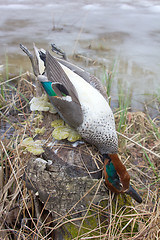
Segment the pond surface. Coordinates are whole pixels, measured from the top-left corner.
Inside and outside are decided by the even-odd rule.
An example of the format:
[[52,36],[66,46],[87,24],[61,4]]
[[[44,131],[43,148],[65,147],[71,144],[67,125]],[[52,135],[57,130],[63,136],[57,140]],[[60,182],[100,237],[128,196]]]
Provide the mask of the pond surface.
[[132,106],[133,110],[143,110],[143,103],[149,100],[149,95],[157,92],[160,87],[160,1],[148,0],[121,0],[117,1],[113,0],[82,0],[78,1],[68,0],[37,0],[33,1],[29,0],[1,0],[0,3],[0,63],[2,72],[5,63],[6,53],[8,57],[9,67],[10,73],[19,74],[20,68],[31,71],[31,67],[29,61],[19,47],[19,43],[26,45],[30,50],[34,41],[38,47],[42,47],[46,49],[50,49],[50,44],[54,43],[65,51],[70,56],[74,53],[78,53],[96,62],[98,64],[87,66],[87,62],[83,63],[79,61],[79,64],[102,79],[103,72],[101,66],[103,65],[110,71],[115,63],[115,75],[112,87],[112,98],[113,102],[117,100],[117,92],[119,81],[126,91],[131,88],[132,94]]

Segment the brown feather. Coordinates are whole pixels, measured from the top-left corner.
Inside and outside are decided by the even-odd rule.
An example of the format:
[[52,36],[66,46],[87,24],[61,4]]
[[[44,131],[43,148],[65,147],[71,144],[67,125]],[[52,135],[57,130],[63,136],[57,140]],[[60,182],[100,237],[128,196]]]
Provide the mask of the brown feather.
[[110,157],[113,164],[123,186],[121,191],[120,189],[120,191],[113,186],[108,180],[108,175],[105,169],[105,167],[108,163],[109,161],[110,160],[106,158],[104,161],[104,172],[105,180],[106,184],[111,191],[117,193],[122,193],[128,190],[129,188],[130,177],[126,169],[126,168],[120,160],[117,154],[109,154],[109,158]]
[[122,192],[124,192],[129,189],[130,176],[129,175],[126,169],[126,168],[120,160],[117,154],[109,154],[109,155],[116,170],[118,175],[119,175],[121,182],[123,186],[123,188]]
[[106,158],[104,161],[104,169],[105,183],[107,185],[108,189],[112,191],[113,192],[117,193],[121,193],[121,191],[120,191],[113,186],[108,180],[108,175],[105,169],[107,164],[108,164],[109,161],[110,160]]

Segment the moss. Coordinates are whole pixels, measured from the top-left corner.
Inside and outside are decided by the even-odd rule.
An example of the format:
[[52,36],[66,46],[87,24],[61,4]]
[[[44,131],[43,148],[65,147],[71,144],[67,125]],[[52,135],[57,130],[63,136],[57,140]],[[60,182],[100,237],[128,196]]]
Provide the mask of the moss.
[[[96,229],[98,223],[97,214],[95,215],[94,216],[95,212],[91,210],[89,210],[87,215],[83,223],[83,227],[87,229],[83,231],[88,232],[87,228],[88,229],[92,230],[90,229]],[[95,235],[95,233],[93,230],[93,234],[90,236]]]
[[51,127],[55,127],[53,128],[60,126],[64,126],[64,121],[62,119],[58,119],[51,122]]
[[24,139],[22,143],[21,144],[22,147],[25,147],[23,148],[34,155],[39,155],[43,153],[44,151],[42,147],[42,144],[40,140],[38,140],[34,141],[33,138],[29,137],[29,138]]
[[[66,230],[64,239],[67,240],[76,238],[77,239],[81,239],[81,235],[85,234],[86,232],[88,238],[94,236],[99,235],[99,231],[96,230],[98,225],[98,218],[94,211],[90,210],[89,210],[86,217],[85,215],[85,219],[84,220],[76,222],[75,223],[74,225],[72,222],[65,224],[65,228]],[[88,234],[87,234],[90,230],[92,232]],[[79,226],[81,226],[81,230],[80,228]],[[77,238],[75,237],[80,236]]]
[[61,140],[65,139],[69,137],[69,129],[64,126],[58,126],[53,130],[52,135],[56,140]]
[[45,127],[41,127],[43,128],[35,128],[35,134],[38,134],[43,135],[44,134],[46,130]]
[[65,229],[64,240],[68,240],[76,238],[78,234],[78,230],[77,226],[72,223],[69,223],[65,224]]
[[72,129],[71,128],[69,135],[67,139],[68,141],[73,142],[77,141],[81,139],[81,136],[77,133],[79,132],[77,132]]
[[53,106],[49,101],[48,96],[45,94],[44,94],[40,97],[33,97],[33,98],[30,102],[30,107],[31,111],[46,111],[44,112],[48,111],[55,114],[56,112],[57,114],[57,112]]
[[[138,232],[139,220],[139,218],[136,219],[136,221],[131,221],[132,218],[133,220],[133,215],[137,214],[133,207],[131,206],[133,206],[131,197],[124,195],[120,194],[116,196],[112,203],[112,213],[113,213],[115,217],[114,219],[114,223],[117,227],[116,226],[118,232],[118,228],[120,232],[123,228],[123,233],[129,233],[133,236],[134,234]],[[123,214],[123,222],[121,218],[121,217]]]
[[71,142],[74,142],[81,139],[81,136],[73,129],[67,124],[66,125],[62,119],[59,119],[54,121],[51,124],[51,126],[55,128],[52,133],[52,136],[57,140],[61,140],[66,139]]

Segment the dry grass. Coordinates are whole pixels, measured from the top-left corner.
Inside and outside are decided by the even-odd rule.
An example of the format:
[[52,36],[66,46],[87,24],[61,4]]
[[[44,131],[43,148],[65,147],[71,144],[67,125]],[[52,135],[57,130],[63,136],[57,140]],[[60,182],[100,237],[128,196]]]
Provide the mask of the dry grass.
[[[0,169],[1,173],[0,178],[0,239],[55,239],[54,230],[58,231],[62,227],[73,235],[66,239],[118,239],[139,240],[143,239],[148,240],[160,239],[160,177],[159,173],[160,147],[160,129],[159,124],[160,112],[158,113],[157,118],[152,120],[142,112],[132,113],[128,112],[126,116],[125,125],[120,129],[124,131],[119,134],[119,150],[121,158],[127,167],[131,176],[131,183],[140,193],[143,198],[143,203],[139,204],[132,202],[124,206],[124,198],[120,196],[113,198],[113,194],[109,193],[108,204],[104,204],[103,200],[99,206],[94,204],[92,199],[85,214],[79,219],[70,214],[71,210],[64,216],[59,215],[59,218],[53,219],[50,213],[45,210],[45,204],[39,204],[34,194],[26,189],[25,184],[22,178],[29,155],[23,158],[18,144],[26,136],[33,136],[33,123],[30,118],[31,113],[27,104],[34,94],[34,88],[31,82],[31,76],[27,74],[18,77],[19,81],[16,92],[14,88],[10,92],[10,86],[3,87],[3,104],[1,107],[1,124],[7,127],[1,137],[1,158]],[[117,111],[115,115],[117,126],[121,114]],[[101,181],[93,187],[99,188]]]

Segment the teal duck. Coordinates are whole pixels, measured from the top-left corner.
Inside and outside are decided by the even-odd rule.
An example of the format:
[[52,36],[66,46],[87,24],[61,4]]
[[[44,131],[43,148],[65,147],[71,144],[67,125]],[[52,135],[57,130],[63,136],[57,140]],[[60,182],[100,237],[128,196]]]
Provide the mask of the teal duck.
[[[108,103],[106,91],[100,81],[94,76],[84,70],[65,60],[60,58],[53,57],[48,51],[40,50],[34,46],[34,48],[36,59],[36,65],[31,54],[25,46],[21,45],[21,49],[30,57],[34,72],[38,79],[40,81],[50,100],[63,120],[76,130],[82,137],[87,142],[97,147],[102,156],[104,164],[104,171],[105,183],[112,192],[119,193],[124,193],[128,194],[140,204],[142,200],[138,193],[130,186],[130,177],[124,165],[121,161],[117,153],[118,151],[118,140],[115,125],[114,115]],[[58,54],[63,52],[57,50]]]

